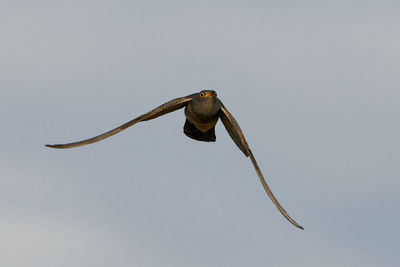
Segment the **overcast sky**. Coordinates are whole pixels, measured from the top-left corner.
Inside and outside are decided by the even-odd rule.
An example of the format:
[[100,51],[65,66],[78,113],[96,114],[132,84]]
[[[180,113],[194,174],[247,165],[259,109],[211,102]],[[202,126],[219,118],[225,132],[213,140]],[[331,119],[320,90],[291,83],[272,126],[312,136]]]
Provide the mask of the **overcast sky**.
[[[171,267],[180,266],[325,266],[400,266],[400,231],[398,226],[400,197],[400,123],[400,1],[116,1],[55,1],[5,1],[0,10],[0,266],[66,267],[109,266]],[[266,195],[250,162],[234,144],[220,122],[216,127],[217,143],[194,142],[183,134],[184,117],[183,110],[135,126],[102,142],[71,150],[54,150],[43,146],[47,143],[64,143],[88,138],[115,127],[171,99],[197,92],[202,89],[216,90],[220,99],[237,119],[274,194],[292,217],[305,227],[304,231],[295,228],[283,218]]]

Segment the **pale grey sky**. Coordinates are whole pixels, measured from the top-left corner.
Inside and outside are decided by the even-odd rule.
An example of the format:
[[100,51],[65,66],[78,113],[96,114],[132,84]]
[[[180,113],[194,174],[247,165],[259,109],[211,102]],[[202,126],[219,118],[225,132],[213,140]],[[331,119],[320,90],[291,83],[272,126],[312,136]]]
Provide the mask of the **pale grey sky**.
[[[80,1],[7,1],[0,10],[0,121],[2,128],[0,149],[0,265],[9,267],[168,266],[400,266],[399,193],[400,35],[400,5],[398,1],[194,1]],[[74,141],[94,136],[131,119],[171,99],[197,92],[204,88],[216,90],[220,98],[237,119],[275,195],[292,217],[306,228],[304,232],[296,229],[281,216],[266,195],[249,160],[237,149],[221,124],[216,125],[217,143],[210,143],[192,141],[183,134],[184,115],[182,109],[153,121],[139,124],[111,138],[89,146],[68,150],[45,149],[44,144]]]

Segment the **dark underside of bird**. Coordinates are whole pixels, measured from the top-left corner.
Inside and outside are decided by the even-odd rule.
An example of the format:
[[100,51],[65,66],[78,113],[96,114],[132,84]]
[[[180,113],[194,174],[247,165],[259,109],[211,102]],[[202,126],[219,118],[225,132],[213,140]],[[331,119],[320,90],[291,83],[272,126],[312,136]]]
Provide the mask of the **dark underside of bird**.
[[305,229],[295,222],[282,207],[273,194],[265,180],[259,167],[236,120],[217,97],[216,92],[211,90],[204,90],[200,92],[169,101],[146,113],[118,127],[92,138],[76,142],[64,144],[46,145],[48,147],[61,149],[77,147],[94,143],[114,135],[139,122],[143,121],[147,121],[177,110],[184,108],[186,120],[183,128],[185,135],[197,141],[216,142],[215,129],[216,122],[220,119],[234,142],[247,158],[249,157],[262,184],[266,192],[274,204],[284,217],[292,224],[300,229]]

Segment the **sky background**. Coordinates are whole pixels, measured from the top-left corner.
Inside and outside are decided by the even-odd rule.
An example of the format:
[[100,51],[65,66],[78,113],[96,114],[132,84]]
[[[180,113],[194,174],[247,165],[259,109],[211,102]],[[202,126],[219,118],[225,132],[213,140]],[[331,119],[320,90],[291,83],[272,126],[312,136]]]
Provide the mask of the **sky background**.
[[[400,266],[399,193],[400,151],[400,1],[117,1],[4,1],[0,10],[0,266],[20,267],[187,266]],[[267,197],[250,162],[234,144],[220,122],[216,126],[217,143],[197,142],[183,135],[184,113],[180,110],[149,122],[140,123],[117,135],[93,145],[67,150],[45,149],[44,144],[71,142],[91,137],[113,128],[171,99],[197,92],[203,89],[216,90],[220,99],[237,119],[273,192],[288,212],[306,230],[300,231],[285,220]]]

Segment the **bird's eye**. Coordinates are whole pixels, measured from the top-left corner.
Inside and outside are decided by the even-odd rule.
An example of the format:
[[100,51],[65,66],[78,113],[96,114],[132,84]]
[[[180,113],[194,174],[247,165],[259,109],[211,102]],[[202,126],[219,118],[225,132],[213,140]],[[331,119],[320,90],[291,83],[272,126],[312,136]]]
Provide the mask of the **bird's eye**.
[[204,97],[205,95],[204,91],[203,93],[202,91],[200,94],[200,97]]

